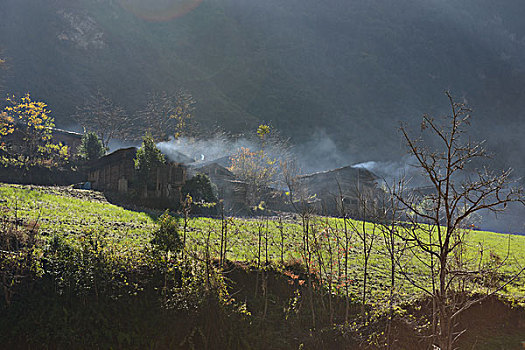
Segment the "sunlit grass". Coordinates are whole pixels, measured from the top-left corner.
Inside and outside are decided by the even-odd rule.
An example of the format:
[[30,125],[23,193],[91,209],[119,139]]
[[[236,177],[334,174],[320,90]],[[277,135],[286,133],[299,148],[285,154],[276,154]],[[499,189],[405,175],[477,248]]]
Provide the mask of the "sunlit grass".
[[[108,203],[88,191],[54,191],[48,188],[29,188],[13,185],[0,185],[0,205],[10,209],[9,215],[35,221],[40,225],[40,236],[44,243],[57,234],[74,245],[88,232],[96,232],[106,243],[105,249],[110,249],[112,253],[130,259],[140,260],[151,239],[153,231],[156,227],[154,218],[146,213],[131,211]],[[264,265],[267,260],[277,266],[282,260],[287,264],[305,261],[302,229],[299,217],[289,216],[282,219],[282,226],[276,218],[243,219],[237,218],[228,218],[226,241],[228,259]],[[350,238],[348,254],[348,276],[345,278],[345,237],[343,219],[315,217],[309,222],[310,245],[320,247],[321,255],[312,252],[310,266],[322,275],[325,286],[331,278],[333,293],[343,293],[346,282],[354,298],[361,294],[363,270],[362,244],[357,234],[353,232],[352,227],[362,227],[359,221],[347,222],[347,233]],[[525,264],[525,237],[479,231],[469,231],[466,236],[468,249],[466,256],[474,261],[479,258],[479,249],[483,246],[484,258],[490,258],[490,252],[506,262],[500,272],[512,274]],[[187,248],[202,255],[208,249],[212,257],[219,257],[222,223],[218,218],[189,218],[187,233]],[[370,257],[369,272],[369,291],[372,300],[380,303],[388,292],[390,263],[381,234],[376,228],[375,244]],[[428,268],[409,255],[403,259],[402,265],[407,267],[409,276],[419,284],[428,286],[430,282]],[[399,295],[404,299],[411,298],[420,294],[419,290],[403,276],[398,275],[396,282]],[[517,299],[523,299],[525,295],[524,278],[520,278],[506,288],[507,292]],[[373,231],[373,225],[367,222],[365,226],[369,233]]]

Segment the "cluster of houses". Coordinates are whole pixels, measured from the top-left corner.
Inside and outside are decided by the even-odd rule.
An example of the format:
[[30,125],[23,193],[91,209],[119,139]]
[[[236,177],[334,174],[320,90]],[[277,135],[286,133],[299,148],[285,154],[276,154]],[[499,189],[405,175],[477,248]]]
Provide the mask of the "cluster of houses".
[[[250,185],[238,179],[228,168],[229,157],[222,158],[214,161],[199,162],[182,155],[177,158],[185,162],[169,161],[152,175],[152,182],[155,186],[147,189],[143,196],[151,198],[167,198],[177,201],[182,201],[182,188],[186,180],[197,174],[205,174],[217,188],[219,198],[223,200],[225,210],[230,213],[243,214],[248,212],[254,203],[250,195],[253,190]],[[315,212],[330,215],[340,215],[343,211],[350,214],[357,215],[359,208],[358,196],[366,191],[373,191],[377,189],[378,177],[366,169],[347,166],[341,168],[299,176],[297,182],[302,188],[306,189],[309,204]],[[130,190],[143,191],[136,181],[134,160],[137,148],[125,148],[116,151],[101,158],[92,164],[88,173],[88,180],[94,190],[128,193]],[[290,211],[295,210],[290,203],[289,191],[285,189],[268,188],[259,193],[266,209],[277,211]]]
[[[118,149],[89,164],[86,179],[90,188],[101,191],[125,194],[135,193],[143,198],[158,199],[165,199],[177,202],[182,200],[182,189],[186,181],[197,174],[206,174],[218,189],[218,197],[223,200],[225,210],[231,213],[240,214],[247,213],[253,202],[252,195],[253,189],[250,185],[240,180],[228,169],[230,161],[228,156],[207,162],[195,160],[182,154],[170,155],[170,160],[151,174],[150,185],[146,187],[138,181],[134,161],[137,151],[136,147]],[[355,215],[359,208],[358,196],[366,191],[375,191],[378,187],[378,177],[366,169],[347,166],[341,168],[298,176],[296,183],[307,192],[302,195],[308,197],[308,204],[318,213],[329,215],[341,215],[342,211]],[[265,208],[275,211],[291,211],[295,209],[290,201],[289,189],[266,188],[261,196]],[[55,141],[68,145],[71,153],[75,153],[81,141],[82,135],[77,133],[55,129],[52,134]],[[11,141],[16,141],[17,137],[13,135]]]

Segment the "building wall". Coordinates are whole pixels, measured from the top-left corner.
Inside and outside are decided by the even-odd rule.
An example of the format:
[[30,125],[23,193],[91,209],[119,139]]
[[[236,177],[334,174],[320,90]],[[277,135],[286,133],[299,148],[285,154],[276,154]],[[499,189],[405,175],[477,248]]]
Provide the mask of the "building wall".
[[186,170],[181,164],[169,163],[164,166],[157,169],[150,174],[151,184],[155,186],[146,188],[142,184],[138,182],[133,159],[136,151],[131,150],[120,150],[102,158],[94,165],[88,175],[88,181],[92,182],[92,187],[97,190],[103,191],[124,192],[134,191],[141,196],[152,198],[171,198],[178,201],[181,201],[181,191],[186,179]]

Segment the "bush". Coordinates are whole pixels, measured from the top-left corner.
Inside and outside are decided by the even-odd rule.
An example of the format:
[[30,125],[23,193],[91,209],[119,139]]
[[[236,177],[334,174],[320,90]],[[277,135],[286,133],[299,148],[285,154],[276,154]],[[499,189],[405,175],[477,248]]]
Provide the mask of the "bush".
[[11,303],[14,295],[18,293],[19,285],[26,279],[36,276],[39,269],[39,265],[34,256],[35,247],[37,243],[37,233],[40,226],[35,222],[25,222],[19,219],[12,219],[6,214],[10,214],[9,209],[8,212],[1,212],[0,222],[0,306],[4,301],[6,306]]
[[158,221],[159,225],[159,229],[154,232],[154,237],[150,243],[159,251],[176,253],[182,249],[182,243],[181,239],[179,235],[179,225],[177,219],[169,215],[169,213],[166,209],[166,212],[160,217]]

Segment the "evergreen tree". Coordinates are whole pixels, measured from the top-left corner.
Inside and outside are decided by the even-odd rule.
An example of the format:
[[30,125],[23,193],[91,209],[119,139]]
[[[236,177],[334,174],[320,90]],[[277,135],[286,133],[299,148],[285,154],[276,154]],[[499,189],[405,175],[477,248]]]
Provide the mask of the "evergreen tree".
[[102,143],[102,142],[94,132],[89,132],[84,134],[82,138],[80,147],[77,154],[79,158],[89,161],[92,161],[100,158],[105,155],[106,149]]
[[138,180],[147,187],[148,184],[148,180],[151,176],[152,172],[163,165],[166,161],[164,156],[161,152],[156,146],[155,142],[150,134],[146,134],[143,138],[142,147],[137,151],[135,159],[135,168],[137,172]]
[[217,187],[212,183],[207,175],[203,174],[198,174],[194,176],[184,184],[182,191],[184,195],[189,194],[194,201],[198,202],[203,201],[207,203],[214,203],[218,201],[217,194]]

